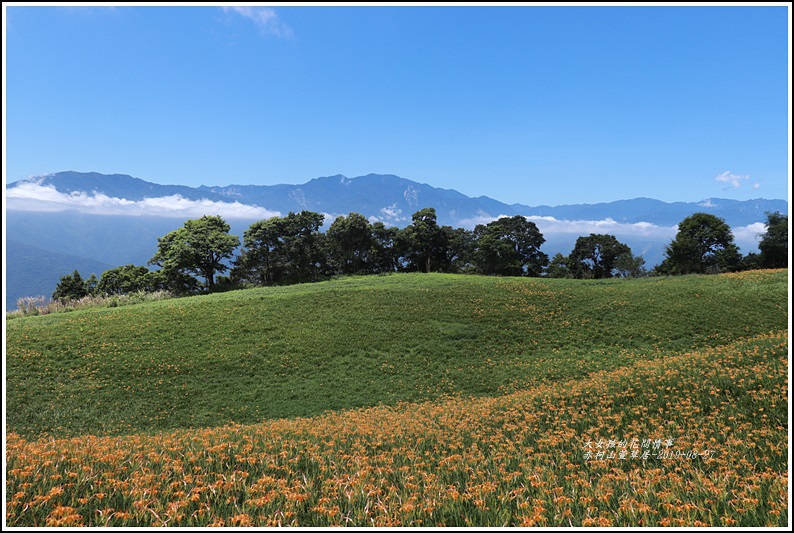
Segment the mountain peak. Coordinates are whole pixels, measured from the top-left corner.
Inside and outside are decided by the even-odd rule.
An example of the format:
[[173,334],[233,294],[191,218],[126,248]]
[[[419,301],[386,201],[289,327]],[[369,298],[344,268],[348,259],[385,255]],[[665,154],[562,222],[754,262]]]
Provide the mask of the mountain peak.
[[222,197],[204,191],[200,188],[176,185],[162,185],[150,182],[125,174],[105,174],[94,172],[63,171],[30,178],[9,184],[6,188],[11,189],[24,183],[40,185],[46,187],[51,187],[62,194],[84,193],[88,195],[95,194],[102,194],[108,197],[136,201],[151,198],[179,195],[189,199],[200,199],[205,198],[222,201]]
[[[685,202],[668,203],[649,198],[638,198],[604,203],[533,207],[523,204],[506,204],[485,196],[472,198],[452,189],[443,189],[390,174],[371,173],[353,178],[340,174],[318,177],[300,185],[237,185],[202,187],[156,184],[124,174],[107,175],[95,172],[67,171],[33,177],[6,186],[9,190],[24,182],[53,187],[59,192],[66,194],[81,193],[90,197],[98,193],[112,199],[122,199],[134,202],[146,199],[179,196],[187,200],[207,202],[210,210],[213,202],[234,203],[262,208],[279,213],[307,209],[332,215],[344,214],[354,211],[372,219],[399,225],[410,224],[410,214],[423,207],[435,207],[440,224],[460,227],[488,221],[500,216],[529,216],[552,217],[558,220],[613,220],[619,223],[645,222],[666,226],[673,226],[694,212],[705,210],[723,218],[731,226],[742,226],[765,220],[764,211],[788,211],[787,202],[783,200],[757,200],[745,202],[712,198],[697,203]],[[89,204],[83,212],[88,212]]]
[[306,183],[319,182],[343,182],[350,179],[345,176],[340,174],[336,175],[328,176],[322,176],[311,179]]

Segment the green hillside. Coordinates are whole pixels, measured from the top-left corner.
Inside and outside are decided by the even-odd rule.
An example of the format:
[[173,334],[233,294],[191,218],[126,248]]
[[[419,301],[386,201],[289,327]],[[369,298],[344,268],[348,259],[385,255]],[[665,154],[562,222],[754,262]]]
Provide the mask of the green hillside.
[[580,378],[597,371],[610,371],[636,363],[720,345],[787,327],[787,270],[722,275],[597,281],[510,278],[433,274],[405,274],[345,279],[297,286],[255,289],[150,303],[125,308],[88,310],[7,321],[7,430],[29,439],[46,436],[110,435],[255,422],[282,417],[313,416],[327,411],[457,396],[497,396],[545,384]]

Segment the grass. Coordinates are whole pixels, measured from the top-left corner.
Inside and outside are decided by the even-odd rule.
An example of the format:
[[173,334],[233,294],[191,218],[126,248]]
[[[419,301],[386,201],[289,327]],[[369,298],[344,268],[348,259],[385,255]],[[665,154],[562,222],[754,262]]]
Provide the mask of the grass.
[[409,274],[344,279],[308,285],[257,289],[148,303],[125,308],[79,310],[67,314],[17,318],[7,322],[7,430],[27,438],[113,435],[260,422],[266,419],[313,416],[329,411],[432,400],[451,395],[467,397],[496,396],[589,375],[690,350],[717,346],[787,327],[787,271],[754,271],[737,275],[590,281]]
[[255,424],[115,437],[82,436],[69,439],[28,441],[12,433],[7,440],[7,526],[210,526],[337,526],[777,526],[787,525],[787,364],[788,332],[780,331],[686,353],[637,362],[626,367],[491,398],[464,398],[336,412],[310,418],[284,419]]
[[93,309],[7,320],[6,395],[6,526],[15,526],[437,526],[778,526],[788,526],[788,271],[781,270],[710,276],[590,281],[438,275],[390,275],[161,301],[114,309]]

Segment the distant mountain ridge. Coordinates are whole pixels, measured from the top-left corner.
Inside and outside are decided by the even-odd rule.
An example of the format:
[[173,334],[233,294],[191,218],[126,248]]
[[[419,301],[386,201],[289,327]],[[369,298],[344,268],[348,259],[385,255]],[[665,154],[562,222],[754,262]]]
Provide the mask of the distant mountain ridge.
[[[8,282],[6,293],[6,305],[9,310],[16,308],[17,300],[25,296],[37,296],[42,295],[48,297],[52,294],[61,276],[72,273],[76,269],[87,277],[93,272],[99,277],[102,272],[114,267],[109,264],[78,256],[50,251],[15,241],[8,241],[5,269]],[[27,280],[27,283],[12,283],[11,280]]]
[[84,173],[72,171],[65,171],[56,173],[32,177],[9,184],[6,189],[11,189],[27,183],[53,187],[59,192],[67,194],[82,193],[94,193],[103,194],[112,198],[122,198],[135,201],[147,198],[162,197],[177,195],[193,200],[200,200],[204,198],[220,201],[225,199],[217,195],[207,193],[197,188],[178,185],[163,185],[150,182],[124,174],[116,174],[108,175],[94,172]]
[[665,247],[675,235],[674,226],[694,212],[703,211],[723,218],[734,229],[742,254],[757,250],[757,238],[767,211],[789,212],[787,201],[762,199],[742,201],[722,199],[668,203],[646,197],[605,203],[550,206],[509,205],[484,196],[472,198],[454,190],[438,188],[396,176],[371,174],[351,179],[340,175],[316,178],[299,185],[238,185],[194,187],[158,184],[121,174],[108,175],[70,171],[25,179],[6,185],[7,265],[6,308],[13,309],[19,296],[51,295],[60,276],[77,268],[85,276],[128,263],[144,265],[156,252],[157,238],[181,226],[186,219],[222,212],[233,233],[240,236],[255,220],[306,209],[326,214],[326,229],[335,216],[356,212],[389,225],[403,227],[411,223],[411,214],[424,207],[435,207],[440,224],[470,228],[502,216],[524,215],[534,219],[546,240],[541,249],[551,257],[556,253],[569,254],[578,236],[590,233],[611,233],[645,258],[648,268],[662,261]]
[[10,190],[27,183],[53,188],[63,194],[96,194],[133,201],[178,195],[187,200],[245,204],[283,213],[305,209],[330,214],[335,216],[355,211],[373,219],[400,226],[410,223],[410,217],[416,210],[426,207],[435,207],[440,223],[455,226],[467,226],[503,215],[515,215],[553,217],[558,220],[599,220],[610,219],[622,223],[645,222],[662,226],[674,226],[684,218],[700,210],[723,218],[730,226],[744,226],[765,220],[764,213],[768,211],[788,212],[787,201],[760,199],[742,201],[713,198],[697,202],[668,202],[647,198],[639,198],[602,203],[549,206],[530,206],[518,203],[509,205],[485,196],[472,198],[452,189],[444,189],[392,175],[371,174],[354,178],[338,175],[315,178],[303,184],[202,186],[160,185],[122,174],[107,175],[69,171],[21,180],[6,186]]

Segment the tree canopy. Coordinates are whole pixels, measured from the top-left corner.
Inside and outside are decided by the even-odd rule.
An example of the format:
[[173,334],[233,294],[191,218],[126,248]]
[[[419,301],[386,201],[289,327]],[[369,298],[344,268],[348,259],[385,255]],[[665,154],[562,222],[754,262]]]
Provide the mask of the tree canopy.
[[400,231],[400,237],[403,255],[407,263],[406,267],[410,270],[431,272],[434,266],[438,267],[439,263],[443,263],[446,257],[447,235],[438,225],[436,212],[434,208],[426,208],[418,211],[412,215],[412,224]]
[[61,277],[52,295],[52,299],[61,301],[74,300],[87,296],[89,292],[86,282],[82,277],[78,270],[74,270],[72,274],[67,274]]
[[336,218],[326,233],[329,258],[334,268],[340,272],[347,274],[354,274],[371,272],[375,245],[372,226],[364,216],[358,213],[352,212],[347,217],[341,216]]
[[121,266],[103,272],[97,285],[97,293],[109,295],[116,295],[127,294],[141,291],[146,292],[153,292],[164,286],[165,281],[161,272],[157,271],[151,272],[147,267],[130,264]]
[[199,276],[203,278],[206,289],[210,292],[215,291],[215,274],[225,272],[229,266],[223,262],[231,258],[235,249],[239,244],[239,237],[229,234],[230,226],[219,216],[204,216],[199,219],[186,220],[182,228],[173,231],[158,239],[158,249],[148,264],[160,266],[172,289],[184,292],[197,284],[195,278],[192,283],[186,276]]
[[678,231],[675,238],[666,248],[664,261],[657,267],[657,271],[664,274],[714,273],[733,270],[739,267],[741,257],[738,248],[733,241],[733,233],[724,220],[714,215],[706,213],[695,213],[682,221],[678,226]]
[[788,216],[778,212],[766,213],[767,220],[765,224],[766,228],[766,232],[763,236],[759,244],[761,266],[768,268],[784,268],[788,266]]
[[[231,227],[218,215],[185,221],[184,226],[159,238],[157,251],[148,264],[161,267],[152,273],[142,266],[126,265],[105,271],[99,281],[94,275],[85,281],[77,271],[62,277],[53,295],[53,299],[76,299],[90,293],[115,294],[163,289],[182,294],[194,292],[202,286],[210,292],[244,286],[300,283],[325,279],[335,275],[364,274],[403,271],[438,272],[478,272],[486,275],[585,278],[634,277],[647,275],[642,257],[632,255],[631,249],[612,235],[594,234],[579,237],[570,255],[556,254],[552,260],[540,248],[546,241],[535,224],[522,216],[504,217],[477,226],[472,230],[438,225],[435,208],[425,208],[413,213],[411,224],[402,229],[371,221],[355,211],[336,218],[325,233],[320,232],[324,219],[323,214],[305,210],[254,222],[243,234],[243,248],[235,258],[233,254],[241,239],[229,233]],[[666,248],[664,261],[654,269],[656,274],[712,273],[753,268],[777,268],[788,266],[788,215],[767,212],[766,230],[759,245],[760,254],[740,255],[730,228],[723,219],[707,213],[696,213],[681,221],[675,238]],[[232,263],[230,276],[221,276]]]
[[539,276],[549,261],[547,254],[540,251],[540,246],[546,241],[535,224],[522,216],[517,215],[513,217],[503,217],[484,225],[477,225],[474,231],[477,241],[476,261],[479,271],[485,274],[493,274],[507,276]]
[[235,279],[250,283],[263,285],[285,283],[295,283],[315,280],[323,273],[326,260],[323,237],[319,231],[324,219],[322,214],[304,210],[299,213],[290,212],[286,217],[274,217],[256,222],[244,232],[242,252],[236,261],[232,276]]
[[619,242],[615,236],[604,234],[591,234],[587,236],[582,236],[578,238],[567,262],[568,267],[573,277],[580,278],[595,279],[610,278],[617,274],[619,262],[628,263],[632,257],[632,252],[628,245]]

